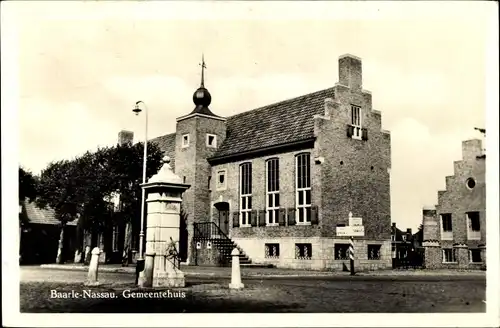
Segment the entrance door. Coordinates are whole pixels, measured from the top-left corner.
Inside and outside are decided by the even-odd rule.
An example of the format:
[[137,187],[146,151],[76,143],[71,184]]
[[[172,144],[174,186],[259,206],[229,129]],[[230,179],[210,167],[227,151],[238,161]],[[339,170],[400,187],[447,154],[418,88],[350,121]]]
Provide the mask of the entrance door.
[[229,232],[229,210],[225,209],[221,210],[219,210],[219,222],[218,224],[223,233],[227,236]]

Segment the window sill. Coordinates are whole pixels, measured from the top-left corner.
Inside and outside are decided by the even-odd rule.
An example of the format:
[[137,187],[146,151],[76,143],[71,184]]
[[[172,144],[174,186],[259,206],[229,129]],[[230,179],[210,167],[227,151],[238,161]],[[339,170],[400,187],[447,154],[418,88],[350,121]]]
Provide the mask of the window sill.
[[300,257],[296,258],[296,260],[310,260],[313,258],[309,257]]
[[442,264],[458,264],[458,262],[442,262]]
[[351,136],[352,139],[357,140],[362,140],[362,137],[360,136],[356,136],[355,135]]
[[274,260],[279,260],[279,256],[269,256],[265,257],[265,259]]
[[272,227],[279,226],[279,223],[266,223],[267,228],[268,227]]
[[226,191],[227,189],[227,187],[219,187],[221,188],[216,188],[216,191]]
[[247,228],[252,227],[251,224],[246,224],[244,225],[240,224],[240,228]]
[[300,225],[307,226],[311,225],[311,222],[297,222],[296,225]]

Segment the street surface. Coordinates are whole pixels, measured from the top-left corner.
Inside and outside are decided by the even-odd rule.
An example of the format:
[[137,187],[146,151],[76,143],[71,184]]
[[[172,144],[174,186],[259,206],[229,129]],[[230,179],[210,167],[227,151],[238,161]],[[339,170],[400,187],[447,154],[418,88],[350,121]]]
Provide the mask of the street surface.
[[[162,290],[166,294],[152,298],[134,298],[125,296],[139,290],[133,285],[135,277],[132,273],[98,273],[101,286],[90,288],[82,285],[86,278],[86,272],[33,267],[21,267],[21,283],[20,290],[21,312],[98,312],[102,313],[193,312],[311,312],[319,313],[365,312],[416,312],[482,312],[486,311],[485,298],[485,277],[475,275],[437,276],[428,275],[414,276],[358,276],[352,277],[348,275],[308,277],[275,276],[271,277],[243,277],[245,289],[238,291],[228,290],[229,278],[217,276],[186,276],[186,288],[178,289]],[[74,293],[81,293],[85,290],[89,290],[100,298],[83,297],[75,298]],[[110,295],[117,296],[113,299],[105,298]]]

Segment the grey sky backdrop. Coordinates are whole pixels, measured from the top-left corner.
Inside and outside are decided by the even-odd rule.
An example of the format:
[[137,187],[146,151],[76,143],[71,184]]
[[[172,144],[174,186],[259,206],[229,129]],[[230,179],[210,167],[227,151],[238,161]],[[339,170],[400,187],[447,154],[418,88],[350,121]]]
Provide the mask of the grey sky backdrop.
[[383,128],[392,131],[392,220],[402,227],[417,228],[421,221],[421,206],[436,204],[438,190],[445,189],[445,175],[453,175],[453,161],[461,159],[461,141],[471,138],[483,138],[472,128],[485,126],[485,85],[487,33],[491,7],[466,2],[454,4],[453,8],[443,3],[396,3],[390,6],[376,2],[364,5],[335,2],[312,4],[249,4],[241,2],[227,3],[97,3],[61,2],[51,5],[33,2],[21,2],[16,5],[19,49],[19,82],[20,164],[38,174],[50,161],[72,157],[96,146],[114,144],[121,129],[133,130],[141,141],[144,137],[144,116],[136,117],[131,110],[136,100],[142,100],[149,106],[149,138],[175,132],[175,118],[193,110],[192,94],[199,85],[201,52],[204,52],[207,66],[206,85],[212,95],[211,111],[223,117],[332,86],[337,82],[337,57],[349,52],[363,59],[364,88],[372,92],[374,108],[382,112]]

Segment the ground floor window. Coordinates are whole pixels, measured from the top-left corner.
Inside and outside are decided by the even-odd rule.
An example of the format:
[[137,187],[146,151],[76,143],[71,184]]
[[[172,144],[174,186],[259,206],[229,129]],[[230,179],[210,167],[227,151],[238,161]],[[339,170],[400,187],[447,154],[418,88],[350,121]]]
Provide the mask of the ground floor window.
[[335,254],[335,260],[345,260],[349,259],[349,244],[335,244],[334,250]]
[[295,258],[298,259],[304,259],[308,260],[311,259],[312,255],[312,245],[310,244],[304,244],[300,243],[302,244],[295,244]]
[[380,260],[380,255],[381,245],[368,245],[368,259],[371,260]]
[[280,250],[279,245],[278,243],[269,243],[265,244],[265,258],[279,258],[280,254]]
[[242,195],[240,198],[241,211],[240,209],[241,216],[240,214],[241,220],[240,225],[243,226],[249,226],[250,224],[250,217],[252,209],[252,196],[250,195]]
[[456,261],[455,257],[455,253],[453,249],[449,248],[450,249],[444,249],[442,250],[443,254],[443,263],[455,263]]
[[481,250],[479,249],[470,249],[469,252],[469,258],[471,263],[481,263],[482,261],[481,254]]

